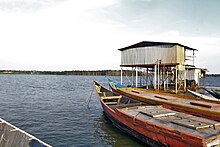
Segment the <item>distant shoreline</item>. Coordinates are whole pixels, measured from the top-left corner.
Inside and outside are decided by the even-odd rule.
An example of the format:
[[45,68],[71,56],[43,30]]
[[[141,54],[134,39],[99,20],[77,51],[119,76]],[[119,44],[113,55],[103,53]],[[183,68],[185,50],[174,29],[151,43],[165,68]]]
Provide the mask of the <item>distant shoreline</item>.
[[[22,74],[39,75],[77,75],[94,76],[120,76],[121,74],[121,70],[81,70],[63,71],[44,71],[26,70],[0,70],[0,74]],[[132,75],[131,70],[123,70],[123,75],[131,76]],[[220,76],[220,74],[206,74],[206,76],[216,77]]]
[[[94,76],[119,76],[121,75],[121,71],[119,70],[93,70],[89,71],[85,70],[80,70],[64,71],[43,71],[27,70],[28,71],[24,70],[0,70],[0,74],[20,74],[37,75],[77,75]],[[131,75],[130,73],[129,75]]]

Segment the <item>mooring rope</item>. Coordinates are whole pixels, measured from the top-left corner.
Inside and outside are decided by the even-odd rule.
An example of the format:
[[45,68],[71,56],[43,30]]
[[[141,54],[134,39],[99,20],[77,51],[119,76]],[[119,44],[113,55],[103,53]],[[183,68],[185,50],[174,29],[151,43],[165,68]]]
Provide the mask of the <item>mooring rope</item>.
[[89,104],[91,100],[92,95],[95,87],[93,83],[92,84],[92,89],[89,96],[86,100],[86,104],[87,108],[89,108]]

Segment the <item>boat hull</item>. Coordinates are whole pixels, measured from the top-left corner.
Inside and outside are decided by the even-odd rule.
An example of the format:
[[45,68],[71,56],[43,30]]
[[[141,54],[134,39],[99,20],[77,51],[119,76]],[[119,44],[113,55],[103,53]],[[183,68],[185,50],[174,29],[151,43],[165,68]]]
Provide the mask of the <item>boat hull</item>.
[[202,138],[192,137],[188,138],[186,137],[188,136],[183,134],[183,137],[181,136],[182,134],[178,132],[170,132],[165,128],[161,128],[160,126],[156,126],[153,124],[148,124],[139,120],[134,121],[133,118],[116,110],[116,112],[113,111],[100,101],[102,104],[103,109],[105,114],[110,121],[118,128],[123,131],[127,133],[150,146],[155,147],[167,146],[174,147],[178,146],[179,147],[187,147],[200,146],[204,146],[203,143]]
[[[109,83],[109,84],[113,92],[126,97],[132,98],[132,99],[147,103],[156,104],[162,105],[167,108],[170,109],[181,112],[198,116],[213,120],[220,121],[220,102],[218,101],[209,100],[205,99],[204,100],[198,99],[194,99],[190,97],[182,97],[174,94],[170,94],[160,93],[153,91],[140,88],[119,88],[115,87],[113,82]],[[197,103],[204,103],[199,106],[192,105],[191,102],[193,102],[197,101]],[[151,96],[148,95],[152,94],[151,95]]]
[[109,112],[108,108],[106,108],[106,107],[102,105],[105,116],[111,121],[113,125],[117,127],[119,129],[126,133],[127,133],[132,136],[141,141],[144,143],[145,143],[150,146],[157,147],[159,147],[166,146],[162,144],[149,138],[138,132],[129,127],[124,124],[120,122],[121,121],[115,118],[117,117],[113,115],[116,115],[111,113],[113,112]]
[[[117,97],[113,91],[110,96],[110,92],[98,85],[96,88],[99,99],[102,106],[105,114],[110,121],[118,128],[138,139],[143,142],[151,146],[162,146],[179,147],[206,146],[211,143],[215,145],[217,144],[220,145],[220,139],[219,130],[220,122],[215,121],[202,118],[171,110],[166,108],[162,105],[157,105],[146,103],[141,103],[137,101],[137,105],[132,104],[122,103],[113,104],[113,101],[109,102]],[[121,100],[122,98],[131,99],[128,97],[123,97],[122,95]],[[199,128],[206,128],[204,131]],[[218,128],[213,128],[214,125]],[[206,134],[209,132],[211,134]]]
[[0,142],[0,147],[35,147],[50,147],[52,146],[44,142],[39,139],[28,133],[23,130],[20,129],[6,121],[0,118],[0,131],[1,129],[0,134],[1,137]]

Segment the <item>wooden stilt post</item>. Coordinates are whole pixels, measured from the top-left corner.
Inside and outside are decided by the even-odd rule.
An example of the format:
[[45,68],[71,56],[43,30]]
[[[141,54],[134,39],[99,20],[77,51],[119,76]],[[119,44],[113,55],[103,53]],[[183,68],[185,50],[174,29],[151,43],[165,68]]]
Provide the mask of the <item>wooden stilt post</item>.
[[199,79],[201,71],[199,73],[198,71],[197,79],[198,81],[197,86],[200,86],[200,77]]
[[136,87],[138,87],[138,67],[136,67]]
[[149,84],[148,81],[148,68],[147,68],[146,81],[146,89],[149,89],[148,84]]
[[157,82],[157,64],[155,64],[154,71],[154,88],[156,92],[157,86],[156,87]]
[[133,75],[134,77],[133,70],[134,72],[134,67],[132,67],[132,88],[134,84],[134,78]]
[[169,78],[168,80],[169,76],[169,72],[167,68],[167,81],[166,85],[167,87],[166,88],[168,89],[168,82]]
[[157,72],[158,76],[157,79],[158,77],[157,81],[158,89],[159,92],[160,86],[160,72],[159,59],[157,63],[158,65],[158,74]]
[[123,71],[121,67],[121,86],[123,83],[122,79],[123,81]]
[[194,67],[195,55],[195,51],[193,49],[193,65]]
[[162,75],[163,73],[163,78],[164,90],[165,92],[166,86],[165,78],[166,78],[165,74],[166,76],[165,67],[163,67],[163,70]]
[[178,78],[177,75],[178,77],[177,72],[177,66],[176,64],[175,71],[175,91],[176,95],[178,91],[177,92],[178,85],[177,84],[178,80],[177,82]]
[[138,75],[140,76],[139,81],[140,87],[142,85],[142,81],[143,73],[141,68],[141,73]]
[[186,68],[184,64],[184,92],[186,92]]

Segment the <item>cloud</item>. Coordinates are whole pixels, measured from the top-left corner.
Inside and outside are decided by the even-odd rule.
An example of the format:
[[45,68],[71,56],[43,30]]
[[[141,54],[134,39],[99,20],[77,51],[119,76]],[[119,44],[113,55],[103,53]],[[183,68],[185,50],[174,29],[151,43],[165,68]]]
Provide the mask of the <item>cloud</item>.
[[184,34],[179,32],[180,31],[173,30],[171,30],[166,32],[160,33],[155,33],[153,32],[146,34],[146,39],[151,41],[155,41],[170,42],[179,43],[193,48],[198,49],[198,53],[197,51],[195,55],[196,55],[195,62],[196,67],[205,68],[207,68],[210,72],[211,73],[219,73],[220,71],[217,67],[219,67],[219,59],[220,49],[219,51],[220,43],[220,37],[203,36],[199,35],[195,36],[185,35]]
[[36,11],[42,8],[51,6],[59,2],[63,2],[66,0],[60,1],[62,0],[0,0],[0,10],[10,12],[25,12],[30,11],[28,12]]
[[[120,0],[82,0],[78,1],[70,0],[63,1],[59,0],[0,0],[0,10],[4,9],[7,11],[0,11],[1,24],[0,25],[0,38],[1,42],[0,67],[7,69],[26,69],[49,70],[95,69],[118,69],[120,64],[120,53],[117,49],[142,41],[154,41],[177,42],[200,50],[196,55],[196,62],[199,67],[210,67],[210,64],[217,63],[218,57],[214,58],[219,52],[218,48],[220,45],[219,36],[214,37],[209,35],[194,35],[186,33],[174,25],[188,24],[189,19],[174,19],[168,23],[163,23],[166,21],[153,21],[157,15],[160,19],[159,11],[154,7],[155,10],[148,14],[149,10],[146,11],[146,6],[150,7],[155,1],[148,1],[137,3]],[[220,72],[217,68],[212,66],[210,72]],[[203,59],[210,59],[209,63]],[[138,7],[142,4],[145,4],[144,7]],[[18,9],[21,13],[17,13]],[[160,29],[165,26],[165,29]]]
[[[107,64],[101,65],[99,60],[93,60],[94,56],[101,54],[100,59],[103,62],[108,62],[109,68],[113,66],[110,58],[106,58],[113,53],[106,50],[112,50],[111,45],[106,46],[110,41],[117,30],[113,30],[111,29],[120,27],[120,24],[112,22],[106,24],[96,18],[99,8],[101,9],[115,3],[116,1],[110,0],[106,3],[100,0],[95,0],[96,3],[87,0],[83,0],[83,2],[67,1],[55,7],[51,7],[46,9],[42,9],[35,13],[11,13],[1,12],[0,15],[2,22],[0,25],[0,38],[2,42],[0,46],[2,49],[2,53],[0,56],[2,67],[6,67],[16,69],[30,69],[53,70],[60,70],[89,68],[108,67]],[[116,62],[121,60],[117,59]],[[119,63],[114,65],[119,65]]]

